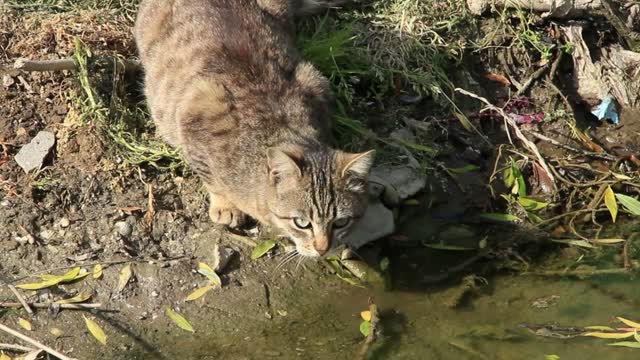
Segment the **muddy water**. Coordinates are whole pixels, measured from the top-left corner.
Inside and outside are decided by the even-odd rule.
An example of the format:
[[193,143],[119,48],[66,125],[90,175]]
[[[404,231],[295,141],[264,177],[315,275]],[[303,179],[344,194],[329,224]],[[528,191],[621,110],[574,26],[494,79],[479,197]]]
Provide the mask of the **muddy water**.
[[[168,358],[192,359],[262,359],[267,358],[298,359],[354,359],[361,339],[358,329],[360,320],[358,315],[365,307],[367,297],[373,295],[382,313],[384,334],[370,359],[544,359],[546,355],[556,354],[562,359],[630,359],[637,355],[637,350],[606,346],[612,341],[588,338],[559,339],[534,336],[518,325],[522,323],[553,323],[566,326],[615,325],[611,318],[616,315],[640,320],[640,281],[618,276],[611,276],[585,280],[569,280],[514,276],[499,276],[488,280],[489,285],[480,293],[458,309],[451,309],[446,304],[450,302],[452,288],[445,286],[415,290],[380,292],[375,293],[343,283],[334,283],[332,279],[325,279],[328,285],[299,283],[274,294],[286,296],[274,304],[272,318],[230,323],[208,324],[207,330],[191,337],[173,335],[159,340],[160,352]],[[410,288],[412,284],[406,280],[417,277],[406,273],[402,283]],[[157,353],[140,358],[160,358]]]

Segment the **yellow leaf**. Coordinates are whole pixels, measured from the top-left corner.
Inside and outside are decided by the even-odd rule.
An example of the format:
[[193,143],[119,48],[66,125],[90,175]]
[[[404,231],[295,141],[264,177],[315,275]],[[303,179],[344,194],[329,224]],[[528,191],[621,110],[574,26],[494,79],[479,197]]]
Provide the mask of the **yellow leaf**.
[[371,312],[367,310],[368,311],[362,311],[360,314],[361,318],[365,321],[371,321]]
[[32,323],[27,320],[22,318],[19,318],[18,322],[21,327],[29,331],[32,331],[33,329]]
[[599,244],[603,244],[607,245],[614,244],[623,243],[627,240],[624,239],[616,238],[612,238],[608,239],[596,239],[590,240],[593,242]]
[[626,325],[630,327],[640,329],[640,323],[636,322],[620,317],[616,317],[617,319]]
[[188,331],[193,332],[194,332],[194,330],[190,323],[181,315],[176,312],[168,307],[166,307],[166,312],[173,322],[181,328]]
[[186,301],[192,301],[197,299],[201,297],[209,291],[213,289],[216,286],[205,286],[197,289],[190,294],[185,300]]
[[131,264],[127,264],[120,272],[117,286],[116,290],[118,293],[123,291],[124,289],[127,285],[133,273],[131,266]]
[[84,320],[87,327],[89,331],[102,345],[106,345],[106,340],[107,340],[106,336],[104,332],[97,323],[83,315]]
[[605,339],[619,339],[628,338],[634,336],[634,332],[616,333],[593,332],[592,332],[590,332],[582,334],[582,336],[587,336],[600,338]]
[[54,302],[57,304],[63,304],[80,303],[85,301],[89,299],[92,295],[90,294],[79,294],[79,295],[69,298],[56,301]]
[[38,283],[34,283],[22,284],[16,285],[17,288],[20,288],[26,290],[36,290],[46,288],[58,284],[57,278],[56,280],[55,278],[53,279]]
[[468,131],[470,132],[473,130],[473,126],[468,118],[463,114],[458,112],[454,112],[454,114],[458,119],[463,127]]
[[633,180],[633,178],[629,177],[629,176],[612,172],[611,173],[616,179],[621,180]]
[[0,360],[12,360],[11,357],[10,357],[3,352],[0,352]]
[[103,269],[101,264],[96,264],[93,270],[93,277],[94,279],[98,279],[102,277],[102,275]]
[[51,334],[56,337],[60,337],[64,334],[63,331],[58,328],[52,328],[50,331]]
[[605,191],[604,198],[605,204],[609,211],[612,217],[613,222],[615,223],[618,211],[618,205],[617,205],[615,193],[613,191],[609,185]]
[[199,273],[207,277],[211,282],[214,285],[220,286],[221,284],[221,280],[214,270],[211,269],[206,263],[200,262],[198,265],[198,273]]

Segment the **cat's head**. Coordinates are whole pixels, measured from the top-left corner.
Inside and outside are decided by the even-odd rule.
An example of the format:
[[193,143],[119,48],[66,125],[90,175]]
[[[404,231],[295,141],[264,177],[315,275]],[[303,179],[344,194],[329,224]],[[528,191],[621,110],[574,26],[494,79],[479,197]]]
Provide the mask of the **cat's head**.
[[331,150],[312,151],[305,153],[301,149],[289,150],[270,148],[267,152],[267,156],[271,194],[268,201],[271,222],[292,238],[299,254],[310,257],[323,256],[351,231],[354,225],[364,214],[367,204],[367,179],[374,160],[375,151],[360,153],[349,153]]

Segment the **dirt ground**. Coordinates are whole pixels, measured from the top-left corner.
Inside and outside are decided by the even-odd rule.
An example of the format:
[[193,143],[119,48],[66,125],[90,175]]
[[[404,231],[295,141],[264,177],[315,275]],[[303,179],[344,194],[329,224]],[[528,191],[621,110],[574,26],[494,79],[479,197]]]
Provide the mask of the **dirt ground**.
[[[39,310],[31,319],[34,337],[69,356],[80,359],[245,359],[269,357],[323,359],[323,354],[343,354],[345,359],[352,359],[352,350],[361,340],[357,331],[350,337],[311,339],[296,335],[290,344],[275,344],[265,340],[272,332],[291,331],[302,335],[308,325],[330,334],[332,329],[354,326],[332,318],[326,304],[345,296],[355,296],[351,310],[357,320],[358,308],[365,309],[369,292],[354,289],[336,277],[322,263],[291,264],[275,269],[281,258],[272,254],[253,262],[249,257],[252,248],[236,236],[212,225],[207,214],[207,199],[198,178],[184,171],[161,171],[149,166],[128,166],[106,146],[95,124],[84,122],[77,106],[77,78],[70,72],[43,73],[14,71],[11,67],[15,58],[54,59],[72,56],[76,36],[96,54],[107,54],[114,51],[127,58],[136,55],[128,23],[105,11],[62,13],[45,17],[35,14],[20,15],[4,8],[0,14],[0,142],[3,152],[0,156],[0,281],[16,284],[34,280],[35,274],[62,274],[77,264],[90,272],[98,262],[105,267],[102,279],[89,276],[74,283],[31,294],[29,298],[45,301],[92,293],[91,303],[100,303],[107,311],[91,313],[109,334],[109,345],[103,348],[87,333],[81,313],[62,309]],[[427,266],[411,256],[414,248],[445,227],[447,221],[467,218],[468,214],[498,209],[485,182],[493,172],[497,145],[506,141],[500,121],[488,121],[472,119],[494,142],[494,147],[484,144],[480,137],[467,133],[454,121],[443,126],[434,140],[450,149],[439,159],[452,169],[470,162],[478,166],[478,176],[429,177],[423,206],[407,210],[405,216],[417,216],[418,220],[402,227],[390,242],[370,248],[371,253],[386,251],[401,264],[396,272],[415,273]],[[640,123],[633,112],[623,112],[620,125],[596,124],[593,136],[607,151],[622,157],[640,153]],[[195,271],[198,261],[212,262],[212,249],[217,242],[235,251],[231,261],[221,275],[223,286],[190,304],[183,300],[194,288],[206,285],[206,279]],[[27,174],[12,160],[19,149],[43,129],[55,133],[56,146],[40,171]],[[182,312],[197,331],[188,341],[165,314],[166,306]],[[581,146],[560,124],[536,124],[522,127],[562,136],[563,142]],[[506,89],[490,84],[477,88],[493,100],[507,97]],[[122,291],[117,291],[121,269],[131,262],[134,274]],[[2,320],[16,329],[18,318],[26,316],[17,310],[0,313]],[[538,142],[542,153],[562,155],[563,151],[548,143]],[[9,288],[1,286],[0,301],[16,301]],[[424,284],[430,284],[430,276],[442,271],[436,267],[425,271]],[[487,72],[499,62],[477,60]],[[495,252],[501,256],[512,256],[511,247]],[[547,103],[548,92],[537,97],[539,103]],[[1,333],[0,344],[14,341]],[[395,287],[410,286],[399,281]],[[466,102],[470,109],[477,103]],[[153,205],[149,206],[150,188]],[[525,225],[525,231],[536,232]]]

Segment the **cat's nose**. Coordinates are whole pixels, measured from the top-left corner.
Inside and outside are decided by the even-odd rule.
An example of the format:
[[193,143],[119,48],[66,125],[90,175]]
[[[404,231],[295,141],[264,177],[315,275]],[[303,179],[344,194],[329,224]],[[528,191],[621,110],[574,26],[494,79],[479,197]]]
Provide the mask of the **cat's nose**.
[[319,254],[321,256],[325,255],[329,250],[330,246],[330,239],[326,236],[322,236],[322,235],[314,238],[314,242],[313,244],[315,249]]

